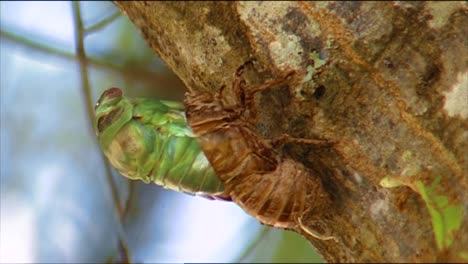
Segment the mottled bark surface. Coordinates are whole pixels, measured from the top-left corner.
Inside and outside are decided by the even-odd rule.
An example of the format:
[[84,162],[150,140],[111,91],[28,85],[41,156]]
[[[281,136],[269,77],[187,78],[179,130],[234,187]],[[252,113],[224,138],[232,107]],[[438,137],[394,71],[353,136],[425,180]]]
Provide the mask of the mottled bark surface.
[[318,240],[297,229],[314,245],[327,261],[378,262],[424,262],[468,261],[467,189],[468,167],[468,14],[466,2],[201,2],[117,2],[117,6],[131,19],[157,53],[184,82],[191,91],[208,91],[213,94],[224,84],[229,85],[237,68],[248,60],[253,60],[254,66],[246,70],[245,78],[251,86],[294,71],[298,72],[290,84],[260,93],[256,96],[256,119],[251,121],[262,138],[273,139],[284,133],[301,138],[324,138],[337,142],[330,147],[317,148],[309,145],[287,144],[280,150],[282,154],[304,164],[320,176],[328,193],[332,196],[333,204],[328,210],[326,221],[311,224],[333,233],[334,240]]

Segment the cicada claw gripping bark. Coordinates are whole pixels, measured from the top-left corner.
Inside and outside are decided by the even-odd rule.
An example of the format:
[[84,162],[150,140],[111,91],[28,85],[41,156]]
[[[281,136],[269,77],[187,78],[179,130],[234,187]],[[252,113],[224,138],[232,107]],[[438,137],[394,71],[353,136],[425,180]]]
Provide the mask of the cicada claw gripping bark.
[[[285,76],[267,82],[255,88],[246,90],[246,82],[242,77],[245,65],[237,70],[232,86],[235,104],[227,106],[223,103],[223,94],[224,87],[214,95],[207,93],[197,93],[187,94],[185,100],[186,114],[189,124],[192,128],[205,154],[225,186],[225,192],[239,205],[247,212],[255,217],[264,224],[287,229],[302,229],[305,233],[320,239],[330,239],[331,236],[319,234],[305,224],[311,216],[315,219],[330,206],[331,200],[319,177],[301,163],[284,156],[273,147],[270,140],[266,140],[257,134],[253,125],[248,122],[250,115],[255,114],[253,94],[287,84],[295,72],[290,73]],[[299,139],[295,142],[308,141],[309,144],[322,144],[320,140]],[[295,141],[288,136],[284,136],[279,142]]]

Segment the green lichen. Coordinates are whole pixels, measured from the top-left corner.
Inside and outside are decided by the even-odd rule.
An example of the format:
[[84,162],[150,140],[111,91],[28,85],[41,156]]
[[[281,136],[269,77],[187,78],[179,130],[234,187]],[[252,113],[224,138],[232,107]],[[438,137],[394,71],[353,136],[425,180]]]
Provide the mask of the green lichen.
[[460,252],[459,256],[464,259],[468,261],[468,251],[464,251]]
[[317,69],[326,64],[327,60],[325,59],[321,59],[319,54],[315,51],[311,51],[309,55],[309,59],[311,59],[314,63],[314,68]]
[[313,94],[313,93],[317,87],[317,85],[312,79],[312,78],[318,71],[318,69],[327,63],[327,59],[321,59],[319,53],[315,51],[313,51],[309,53],[309,58],[313,63],[313,65],[311,64],[307,66],[307,72],[302,81],[303,85],[298,86],[295,91],[295,96],[300,100],[305,100],[309,97],[304,95],[309,95]]
[[384,177],[380,182],[379,184],[383,187],[386,188],[392,188],[404,185],[406,185],[405,183],[398,178],[386,177]]

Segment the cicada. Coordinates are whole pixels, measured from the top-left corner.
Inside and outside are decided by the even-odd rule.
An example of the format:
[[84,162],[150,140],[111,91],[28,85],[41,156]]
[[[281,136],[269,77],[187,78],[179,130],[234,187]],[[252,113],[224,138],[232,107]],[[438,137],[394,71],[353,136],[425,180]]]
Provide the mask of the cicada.
[[214,95],[204,92],[187,94],[185,102],[187,118],[205,154],[215,169],[219,177],[225,185],[226,193],[247,212],[259,220],[264,224],[287,229],[295,229],[300,228],[316,238],[329,239],[333,237],[322,234],[318,234],[302,224],[301,219],[325,210],[331,203],[330,197],[322,184],[321,179],[301,163],[285,156],[274,147],[285,141],[294,141],[315,144],[323,144],[322,140],[295,139],[286,135],[276,140],[269,140],[259,136],[253,124],[248,121],[254,119],[254,94],[275,87],[287,84],[295,73],[291,72],[287,76],[278,78],[247,90],[246,83],[242,76],[245,65],[239,68],[235,75],[231,94],[235,94],[228,105],[223,98],[224,86]]
[[119,88],[111,88],[103,92],[95,106],[95,129],[101,148],[113,167],[123,175],[134,180],[141,180],[146,183],[153,182],[165,188],[196,195],[200,195],[209,198],[230,199],[225,193],[223,184],[216,174],[203,152],[186,120],[183,103],[178,102],[140,98],[126,98]]

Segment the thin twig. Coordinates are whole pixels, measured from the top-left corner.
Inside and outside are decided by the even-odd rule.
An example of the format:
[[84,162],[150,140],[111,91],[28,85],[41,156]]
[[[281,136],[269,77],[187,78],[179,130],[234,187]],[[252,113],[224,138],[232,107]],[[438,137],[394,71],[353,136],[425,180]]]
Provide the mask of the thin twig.
[[106,18],[103,19],[95,24],[84,29],[85,35],[88,35],[93,33],[101,29],[106,26],[110,23],[116,19],[121,16],[121,14],[120,10],[117,10],[115,13],[110,16]]
[[132,201],[135,199],[135,189],[136,181],[129,181],[128,188],[128,197],[123,208],[122,217],[125,218],[128,213],[131,206]]
[[[73,0],[72,5],[75,29],[75,34],[76,54],[79,64],[81,79],[81,86],[85,99],[85,103],[87,110],[89,124],[92,132],[93,128],[94,112],[88,74],[88,62],[86,59],[86,53],[84,45],[84,30],[80,8],[80,3]],[[111,190],[113,201],[119,216],[120,224],[118,228],[119,230],[119,251],[122,255],[123,261],[126,263],[130,263],[130,258],[126,241],[124,237],[124,234],[122,226],[122,216],[124,211],[121,205],[116,185],[113,179],[109,165],[101,153],[106,169],[106,173],[108,184]]]
[[245,262],[247,257],[253,252],[259,244],[266,236],[272,229],[271,227],[267,226],[264,225],[260,231],[255,239],[250,242],[250,243],[245,249],[232,263],[241,263]]
[[53,55],[67,59],[72,60],[76,58],[74,54],[73,53],[50,47],[52,46],[45,45],[38,42],[36,42],[28,38],[3,29],[0,29],[0,35],[3,41],[4,40],[9,40],[16,43],[17,44],[28,47],[29,48],[33,48],[36,50],[48,53],[49,55]]

